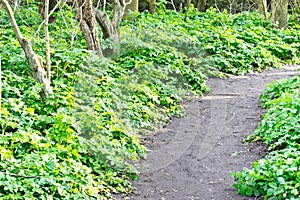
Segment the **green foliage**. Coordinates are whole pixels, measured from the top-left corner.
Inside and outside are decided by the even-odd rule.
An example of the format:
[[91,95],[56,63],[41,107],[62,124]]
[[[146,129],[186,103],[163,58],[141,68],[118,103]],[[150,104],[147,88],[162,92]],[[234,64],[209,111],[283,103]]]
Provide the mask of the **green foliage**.
[[300,164],[299,154],[300,136],[300,99],[299,95],[300,85],[300,76],[292,78],[275,81],[268,85],[261,95],[261,105],[267,108],[267,112],[264,116],[257,129],[253,134],[248,137],[248,141],[257,140],[261,140],[269,146],[269,150],[272,151],[266,158],[253,163],[252,169],[243,168],[245,169],[241,172],[236,172],[231,175],[236,178],[236,182],[233,186],[237,189],[238,193],[250,196],[264,196],[265,199],[297,199],[299,196],[300,186],[299,182],[300,178],[299,168]]
[[296,77],[289,79],[282,79],[278,81],[275,81],[267,85],[260,97],[260,103],[262,107],[266,108],[270,108],[273,106],[272,103],[276,103],[279,101],[273,101],[274,99],[283,98],[288,95],[291,95],[292,98],[295,98],[299,96],[300,77],[296,75]]
[[300,187],[300,175],[299,171],[300,159],[300,153],[299,148],[289,148],[283,150],[272,152],[263,159],[253,163],[252,169],[244,168],[244,172],[236,172],[233,176],[238,181],[233,186],[236,188],[239,194],[250,196],[262,196],[266,199],[281,199],[279,200],[288,199],[298,199],[299,195]]
[[300,128],[299,124],[300,118],[300,100],[299,96],[300,86],[300,77],[298,76],[293,78],[287,79],[282,79],[278,81],[275,81],[268,85],[261,95],[261,105],[267,108],[267,112],[260,123],[257,130],[250,136],[249,136],[248,140],[257,140],[262,139],[266,144],[270,145],[269,149],[275,149],[282,148],[288,146],[297,146],[300,141],[300,134],[299,136]]
[[270,149],[275,149],[284,147],[289,146],[297,146],[300,141],[300,123],[299,125],[300,117],[300,98],[296,98],[292,95],[288,95],[288,96],[274,100],[273,104],[277,104],[273,107],[268,109],[268,112],[264,116],[263,120],[260,123],[258,129],[254,133],[252,137],[255,136],[257,140],[259,138],[263,140],[266,144],[270,145]]
[[[136,170],[125,161],[129,159],[137,159],[144,154],[145,150],[140,144],[136,134],[166,123],[171,116],[182,116],[185,112],[180,104],[191,89],[199,94],[210,91],[204,82],[205,75],[194,67],[189,66],[185,56],[170,49],[142,48],[119,57],[114,60],[106,59],[100,59],[83,50],[82,36],[76,36],[73,46],[69,49],[69,41],[72,34],[78,32],[75,28],[73,32],[68,29],[73,23],[68,8],[63,9],[66,22],[58,17],[55,24],[50,24],[51,43],[54,47],[51,52],[52,66],[52,83],[54,94],[44,103],[40,97],[39,92],[41,88],[33,79],[24,55],[11,29],[7,23],[8,20],[4,12],[1,12],[1,40],[0,44],[3,50],[3,80],[1,131],[1,178],[0,193],[1,199],[31,199],[35,198],[48,199],[100,199],[111,198],[111,193],[121,192],[125,193],[130,191],[130,178],[136,179]],[[16,17],[25,36],[29,37],[35,34],[34,30],[41,21],[37,15],[35,9],[25,8],[17,12]],[[39,32],[33,40],[34,49],[40,56],[44,54],[43,32]],[[24,21],[25,16],[29,22]]]
[[180,13],[168,10],[163,13],[152,15],[147,13],[137,14],[134,22],[126,22],[123,28],[123,50],[129,50],[141,47],[149,47],[165,49],[174,49],[179,52],[184,54],[191,63],[198,61],[197,68],[201,68],[203,72],[219,70],[226,73],[239,74],[244,74],[251,71],[260,71],[265,68],[272,67],[279,67],[281,63],[299,63],[299,25],[295,24],[288,29],[284,30],[274,30],[269,22],[264,20],[262,15],[257,13],[245,12],[236,15],[232,15],[225,12],[219,13],[214,9],[210,9],[203,13],[196,12],[192,6],[187,13]]

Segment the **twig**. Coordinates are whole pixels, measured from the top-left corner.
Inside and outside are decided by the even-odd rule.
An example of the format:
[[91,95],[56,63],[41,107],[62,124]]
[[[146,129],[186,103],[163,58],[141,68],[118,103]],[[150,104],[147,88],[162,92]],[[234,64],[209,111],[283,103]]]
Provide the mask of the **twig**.
[[265,20],[269,19],[268,18],[267,13],[267,1],[266,0],[262,0],[263,6],[263,11],[264,9],[263,13],[264,11]]
[[[106,0],[104,0],[103,7],[103,12],[107,11],[106,10]],[[98,8],[97,7],[97,9],[98,9]]]
[[126,6],[131,4],[133,0],[129,0],[127,3],[125,0],[123,0],[124,10]]
[[[71,39],[70,43],[70,47],[73,47],[74,41],[76,36],[78,32],[76,28],[69,28],[69,26],[65,18],[65,17],[62,12],[59,12],[60,15],[66,27],[66,29],[70,35]],[[71,26],[73,27],[77,27],[75,26],[76,25],[72,26],[73,22],[71,22]]]
[[15,13],[17,6],[18,8],[18,0],[15,0],[14,5],[14,10],[13,10]]

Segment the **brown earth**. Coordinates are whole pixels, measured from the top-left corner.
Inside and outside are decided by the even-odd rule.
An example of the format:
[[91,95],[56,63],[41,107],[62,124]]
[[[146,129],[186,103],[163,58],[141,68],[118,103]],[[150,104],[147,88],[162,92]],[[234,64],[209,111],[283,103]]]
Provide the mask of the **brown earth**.
[[147,136],[143,143],[149,150],[147,159],[139,161],[136,165],[141,172],[138,180],[133,183],[136,188],[132,196],[121,197],[118,199],[131,199],[138,200],[142,199],[157,200],[230,200],[230,199],[239,200],[258,199],[238,195],[232,185],[234,181],[230,176],[231,172],[242,170],[245,167],[251,167],[253,162],[263,157],[265,153],[265,147],[260,144],[243,144],[242,141],[257,128],[257,125],[261,118],[263,111],[259,106],[259,96],[267,84],[278,79],[295,76],[300,74],[291,68],[284,70],[273,70],[241,77],[232,77],[224,79],[212,78],[208,80],[208,84],[211,88],[212,92],[203,98],[186,103],[187,116],[184,118],[176,118],[163,130],[159,131]]

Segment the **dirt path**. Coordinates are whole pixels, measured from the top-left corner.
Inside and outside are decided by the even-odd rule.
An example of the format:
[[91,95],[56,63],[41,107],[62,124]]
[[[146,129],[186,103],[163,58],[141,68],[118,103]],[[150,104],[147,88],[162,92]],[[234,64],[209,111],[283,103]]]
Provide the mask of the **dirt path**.
[[241,77],[235,77],[224,79],[210,79],[207,84],[212,88],[212,92],[207,96],[201,99],[190,102],[186,105],[187,117],[183,118],[173,119],[172,123],[166,127],[166,129],[147,137],[144,143],[151,151],[148,154],[148,159],[140,161],[138,164],[141,174],[139,179],[133,183],[137,189],[133,196],[122,198],[122,199],[181,200],[228,200],[232,199],[237,200],[256,199],[237,195],[235,191],[232,187],[233,180],[229,177],[230,172],[235,171],[240,171],[244,167],[250,167],[252,163],[263,156],[264,152],[264,148],[260,145],[243,145],[241,141],[255,130],[262,114],[262,110],[259,107],[259,96],[266,85],[274,80],[293,76],[300,73],[291,70],[279,71],[272,70],[261,74],[257,74]]

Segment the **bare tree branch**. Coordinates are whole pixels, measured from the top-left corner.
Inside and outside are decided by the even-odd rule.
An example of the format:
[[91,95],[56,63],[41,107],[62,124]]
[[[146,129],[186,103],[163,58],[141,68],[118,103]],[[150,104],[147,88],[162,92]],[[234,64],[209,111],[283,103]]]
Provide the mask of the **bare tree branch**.
[[[98,0],[96,8],[99,9],[99,8],[101,1],[102,0]],[[105,5],[106,0],[104,3]]]

